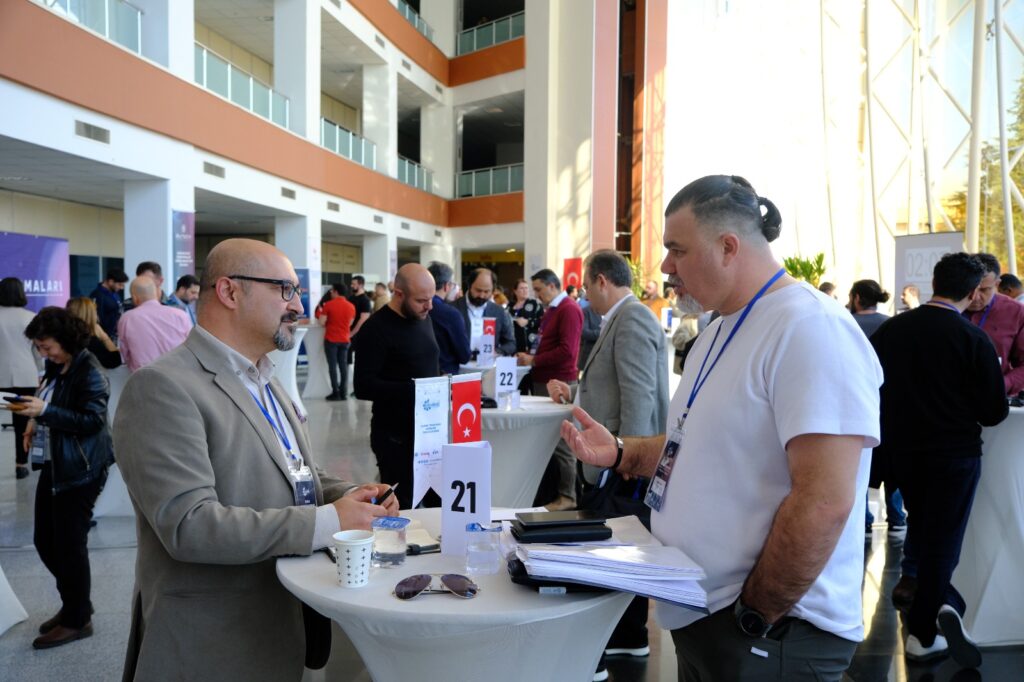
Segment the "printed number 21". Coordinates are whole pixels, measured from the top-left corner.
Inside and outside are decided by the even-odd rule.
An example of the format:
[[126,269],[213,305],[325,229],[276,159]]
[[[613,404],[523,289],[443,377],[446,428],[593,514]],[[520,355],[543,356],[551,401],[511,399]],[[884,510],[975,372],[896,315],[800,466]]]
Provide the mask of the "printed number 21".
[[466,483],[456,480],[452,482],[452,489],[458,491],[452,505],[452,512],[467,512],[462,503],[463,496],[468,489],[469,493],[469,513],[476,513],[475,508],[475,497],[476,483],[472,481]]

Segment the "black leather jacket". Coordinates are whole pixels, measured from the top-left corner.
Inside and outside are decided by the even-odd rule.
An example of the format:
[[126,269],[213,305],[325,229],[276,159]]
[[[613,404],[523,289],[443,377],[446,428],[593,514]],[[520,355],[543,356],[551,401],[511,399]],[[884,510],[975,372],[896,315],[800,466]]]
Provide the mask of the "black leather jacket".
[[112,442],[107,416],[107,404],[109,396],[109,382],[101,370],[97,359],[86,349],[73,358],[66,374],[60,374],[61,366],[47,361],[44,381],[56,381],[49,403],[43,414],[35,418],[37,423],[49,427],[53,487],[54,493],[86,484],[104,475],[113,460]]

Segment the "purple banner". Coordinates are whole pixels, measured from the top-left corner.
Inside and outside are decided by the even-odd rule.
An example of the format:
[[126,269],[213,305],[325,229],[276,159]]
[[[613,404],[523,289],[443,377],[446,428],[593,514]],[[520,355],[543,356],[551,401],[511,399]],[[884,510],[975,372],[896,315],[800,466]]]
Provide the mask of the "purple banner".
[[65,306],[70,294],[70,272],[69,245],[68,240],[0,231],[0,277],[17,277],[23,282],[28,302],[27,308],[36,312],[47,306]]
[[169,284],[173,288],[180,277],[187,274],[195,274],[195,213],[189,212],[173,211],[172,216],[173,244],[173,251],[174,257],[173,272],[174,280]]

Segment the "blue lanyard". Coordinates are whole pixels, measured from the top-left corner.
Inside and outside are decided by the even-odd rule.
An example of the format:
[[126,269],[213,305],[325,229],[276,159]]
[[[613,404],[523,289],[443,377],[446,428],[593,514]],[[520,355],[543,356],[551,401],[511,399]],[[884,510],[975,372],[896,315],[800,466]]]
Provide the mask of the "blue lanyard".
[[993,296],[989,303],[984,310],[983,315],[979,321],[977,326],[980,328],[983,328],[985,322],[994,304],[995,296]]
[[277,421],[272,417],[257,395],[250,389],[248,389],[257,405],[283,444],[291,459],[297,459],[283,426],[283,422],[275,400],[271,392],[268,383],[265,387],[270,402],[273,407]]
[[927,303],[946,307],[952,310],[958,314],[961,314],[960,310],[953,305],[945,302],[933,300],[929,300]]
[[706,373],[704,370],[722,328],[721,324],[717,327],[715,335],[700,368],[686,406],[687,415],[698,394],[724,352],[742,325],[755,304],[766,292],[785,272],[785,268],[780,268],[762,287],[748,303]]

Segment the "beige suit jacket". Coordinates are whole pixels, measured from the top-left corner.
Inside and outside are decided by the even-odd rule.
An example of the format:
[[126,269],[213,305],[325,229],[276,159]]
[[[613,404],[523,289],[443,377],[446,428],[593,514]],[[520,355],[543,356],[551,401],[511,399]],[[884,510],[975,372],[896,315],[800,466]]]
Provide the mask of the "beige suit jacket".
[[[223,349],[193,329],[184,344],[132,375],[125,387],[114,422],[115,455],[136,511],[138,543],[132,626],[124,675],[125,680],[298,680],[302,677],[305,644],[301,603],[282,587],[275,574],[275,557],[310,554],[315,522],[315,507],[294,507],[292,486],[276,434],[229,363]],[[270,385],[296,436],[301,453],[313,470],[319,502],[337,499],[353,485],[317,475],[304,423],[300,422],[287,395],[275,379]]]

